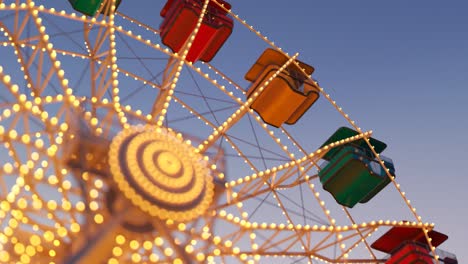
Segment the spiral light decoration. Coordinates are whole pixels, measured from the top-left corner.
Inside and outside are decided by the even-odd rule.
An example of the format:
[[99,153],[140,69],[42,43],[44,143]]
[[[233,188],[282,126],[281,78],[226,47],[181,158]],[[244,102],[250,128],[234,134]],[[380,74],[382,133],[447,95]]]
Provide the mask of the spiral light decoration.
[[160,127],[138,126],[123,130],[112,140],[109,151],[109,162],[111,174],[117,185],[124,195],[128,199],[136,206],[150,215],[164,220],[169,219],[180,221],[189,221],[203,214],[212,203],[214,192],[214,183],[208,163],[208,158],[199,154],[189,141],[184,141],[181,134],[177,134],[171,130]]

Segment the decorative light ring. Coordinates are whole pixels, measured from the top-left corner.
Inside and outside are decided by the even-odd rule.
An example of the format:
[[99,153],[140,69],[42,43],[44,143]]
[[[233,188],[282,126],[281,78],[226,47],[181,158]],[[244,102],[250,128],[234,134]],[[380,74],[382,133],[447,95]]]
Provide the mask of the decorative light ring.
[[196,150],[193,146],[188,143],[184,142],[181,135],[165,128],[145,126],[127,128],[115,136],[110,145],[109,156],[110,171],[120,190],[134,205],[153,216],[163,219],[171,219],[179,221],[185,221],[190,220],[204,213],[211,203],[214,195],[214,186],[212,174],[207,161]]

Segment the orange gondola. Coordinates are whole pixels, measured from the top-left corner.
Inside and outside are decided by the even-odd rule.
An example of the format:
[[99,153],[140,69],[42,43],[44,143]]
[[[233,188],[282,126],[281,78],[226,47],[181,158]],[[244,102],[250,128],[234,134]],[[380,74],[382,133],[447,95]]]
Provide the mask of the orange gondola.
[[[298,66],[293,63],[275,77],[263,90],[254,100],[250,107],[258,113],[265,123],[278,127],[285,123],[290,125],[296,123],[302,116],[315,102],[319,97],[319,87],[305,75],[299,68],[300,66],[304,70],[307,75],[311,75],[314,71],[313,67],[297,60]],[[251,98],[288,60],[289,58],[281,52],[271,49],[266,49],[247,73],[244,78],[253,83],[247,93],[247,97]]]

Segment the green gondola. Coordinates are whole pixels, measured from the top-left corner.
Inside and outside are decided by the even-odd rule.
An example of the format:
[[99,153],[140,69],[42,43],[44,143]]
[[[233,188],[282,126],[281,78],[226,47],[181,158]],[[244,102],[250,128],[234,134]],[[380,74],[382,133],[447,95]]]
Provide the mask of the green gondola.
[[[351,208],[359,202],[363,203],[367,202],[383,189],[391,181],[387,175],[385,170],[376,159],[375,156],[365,141],[362,139],[333,148],[322,158],[328,162],[319,172],[319,177],[324,189],[332,194],[336,201],[340,204]],[[343,127],[335,132],[322,146],[351,137],[358,134],[355,130]],[[376,153],[380,153],[386,148],[386,144],[370,137],[370,141],[373,146]],[[391,175],[395,175],[395,169],[393,163],[390,159],[381,156],[386,168],[388,168]]]
[[[101,6],[104,1],[105,1],[104,5],[106,5],[101,9],[103,10],[101,13],[108,15],[108,11],[105,10],[110,10],[110,7],[108,6],[111,2],[110,0],[106,1],[107,0],[68,0],[76,11],[89,16],[95,16],[97,12]],[[116,10],[119,5],[120,5],[121,1],[122,0],[116,0]]]

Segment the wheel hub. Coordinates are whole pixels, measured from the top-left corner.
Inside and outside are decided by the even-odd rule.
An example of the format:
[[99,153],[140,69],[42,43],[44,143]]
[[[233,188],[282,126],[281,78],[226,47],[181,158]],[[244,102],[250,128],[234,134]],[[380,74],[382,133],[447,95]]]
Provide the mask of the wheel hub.
[[112,140],[109,151],[109,164],[111,175],[116,182],[118,188],[123,194],[128,199],[136,206],[143,211],[162,220],[169,219],[180,221],[189,221],[203,214],[212,203],[214,192],[214,186],[212,174],[207,159],[197,152],[190,142],[184,142],[182,136],[169,129],[159,127],[139,126],[123,130]]

